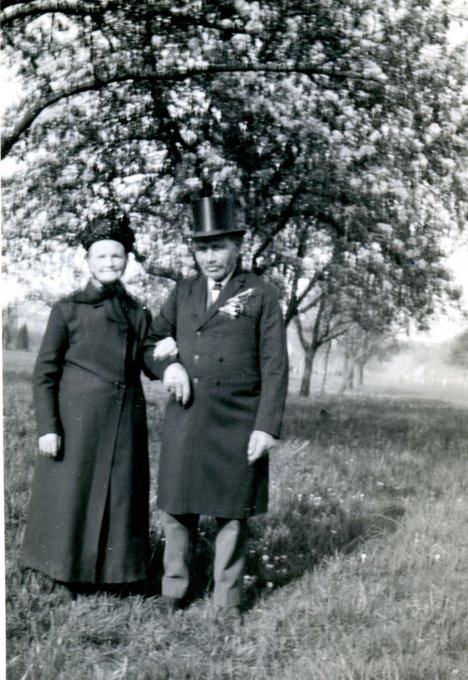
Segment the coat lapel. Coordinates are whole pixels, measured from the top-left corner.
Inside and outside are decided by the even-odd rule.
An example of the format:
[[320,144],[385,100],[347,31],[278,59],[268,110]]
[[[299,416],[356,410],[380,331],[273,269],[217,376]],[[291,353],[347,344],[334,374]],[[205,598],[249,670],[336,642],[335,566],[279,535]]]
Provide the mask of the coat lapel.
[[206,316],[207,294],[207,283],[205,277],[200,275],[193,280],[192,289],[192,294],[193,310],[197,317],[196,324],[198,328]]
[[215,303],[206,310],[207,288],[207,283],[205,277],[200,277],[200,279],[203,283],[205,292],[203,301],[204,305],[204,309],[199,311],[200,325],[197,327],[200,328],[208,322],[218,312],[219,308],[225,304],[227,300],[237,294],[244,285],[245,283],[246,275],[244,271],[237,274],[235,273],[226,285],[221,291]]

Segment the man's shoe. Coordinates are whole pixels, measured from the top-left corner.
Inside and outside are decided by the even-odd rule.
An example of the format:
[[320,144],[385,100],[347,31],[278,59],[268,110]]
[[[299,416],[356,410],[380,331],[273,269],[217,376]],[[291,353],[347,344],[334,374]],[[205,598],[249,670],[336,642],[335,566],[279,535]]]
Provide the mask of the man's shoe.
[[239,606],[235,606],[223,607],[217,606],[215,612],[215,623],[228,632],[233,630],[242,624],[242,615]]
[[183,609],[183,602],[182,598],[177,598],[163,595],[156,599],[156,606],[159,612],[166,615],[173,614],[178,611]]

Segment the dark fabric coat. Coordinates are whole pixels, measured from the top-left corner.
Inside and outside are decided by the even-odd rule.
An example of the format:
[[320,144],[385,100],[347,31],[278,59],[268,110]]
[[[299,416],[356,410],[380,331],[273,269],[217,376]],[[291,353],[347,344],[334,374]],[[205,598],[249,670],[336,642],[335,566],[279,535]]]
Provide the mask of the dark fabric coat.
[[57,460],[41,457],[37,460],[23,548],[23,561],[26,566],[41,570],[56,579],[67,582],[121,583],[145,578],[148,553],[148,532],[149,494],[146,413],[144,397],[140,382],[140,371],[142,364],[142,343],[151,322],[149,312],[120,286],[118,297],[102,300],[90,282],[86,289],[61,300],[53,307],[36,363],[33,380],[35,404],[39,436],[49,433],[60,433],[63,437],[63,451]]
[[[193,396],[190,403],[183,408],[172,396],[168,403],[163,430],[157,501],[159,507],[172,514],[192,513],[229,518],[243,518],[266,511],[268,499],[268,458],[264,457],[251,466],[247,461],[247,447],[250,434],[257,428],[279,437],[287,389],[288,366],[284,324],[274,287],[252,273],[238,272],[229,281],[214,305],[206,311],[207,283],[203,276],[182,281],[178,284],[153,323],[146,343],[145,362],[155,376],[162,377],[168,362],[154,362],[151,344],[167,336],[175,337],[179,350],[179,359],[190,375]],[[255,289],[243,311],[236,319],[218,311],[228,299],[250,288]]]

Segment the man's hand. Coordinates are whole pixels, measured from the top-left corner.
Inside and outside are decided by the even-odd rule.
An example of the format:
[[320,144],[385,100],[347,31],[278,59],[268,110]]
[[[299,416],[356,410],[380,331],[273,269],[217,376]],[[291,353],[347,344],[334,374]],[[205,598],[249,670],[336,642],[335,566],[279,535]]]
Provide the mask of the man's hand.
[[53,433],[49,433],[39,437],[39,451],[40,455],[48,457],[55,459],[58,455],[61,447],[61,438],[59,434]]
[[250,437],[247,451],[249,464],[251,464],[263,456],[276,445],[276,439],[271,434],[258,430],[254,430]]
[[170,336],[157,342],[154,347],[153,356],[153,360],[162,360],[170,358],[175,358],[178,354],[178,347],[176,341]]
[[187,404],[190,398],[191,390],[189,377],[187,372],[183,365],[179,363],[173,363],[166,368],[163,379],[163,384],[168,391],[175,396],[176,400],[183,405]]

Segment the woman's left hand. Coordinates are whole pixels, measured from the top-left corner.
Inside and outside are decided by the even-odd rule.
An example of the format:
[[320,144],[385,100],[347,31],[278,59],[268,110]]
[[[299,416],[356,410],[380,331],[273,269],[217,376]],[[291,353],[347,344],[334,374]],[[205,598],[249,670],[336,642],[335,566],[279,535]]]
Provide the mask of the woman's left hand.
[[167,337],[157,342],[154,348],[153,355],[153,360],[160,360],[177,357],[178,353],[178,349],[176,341],[171,337]]

